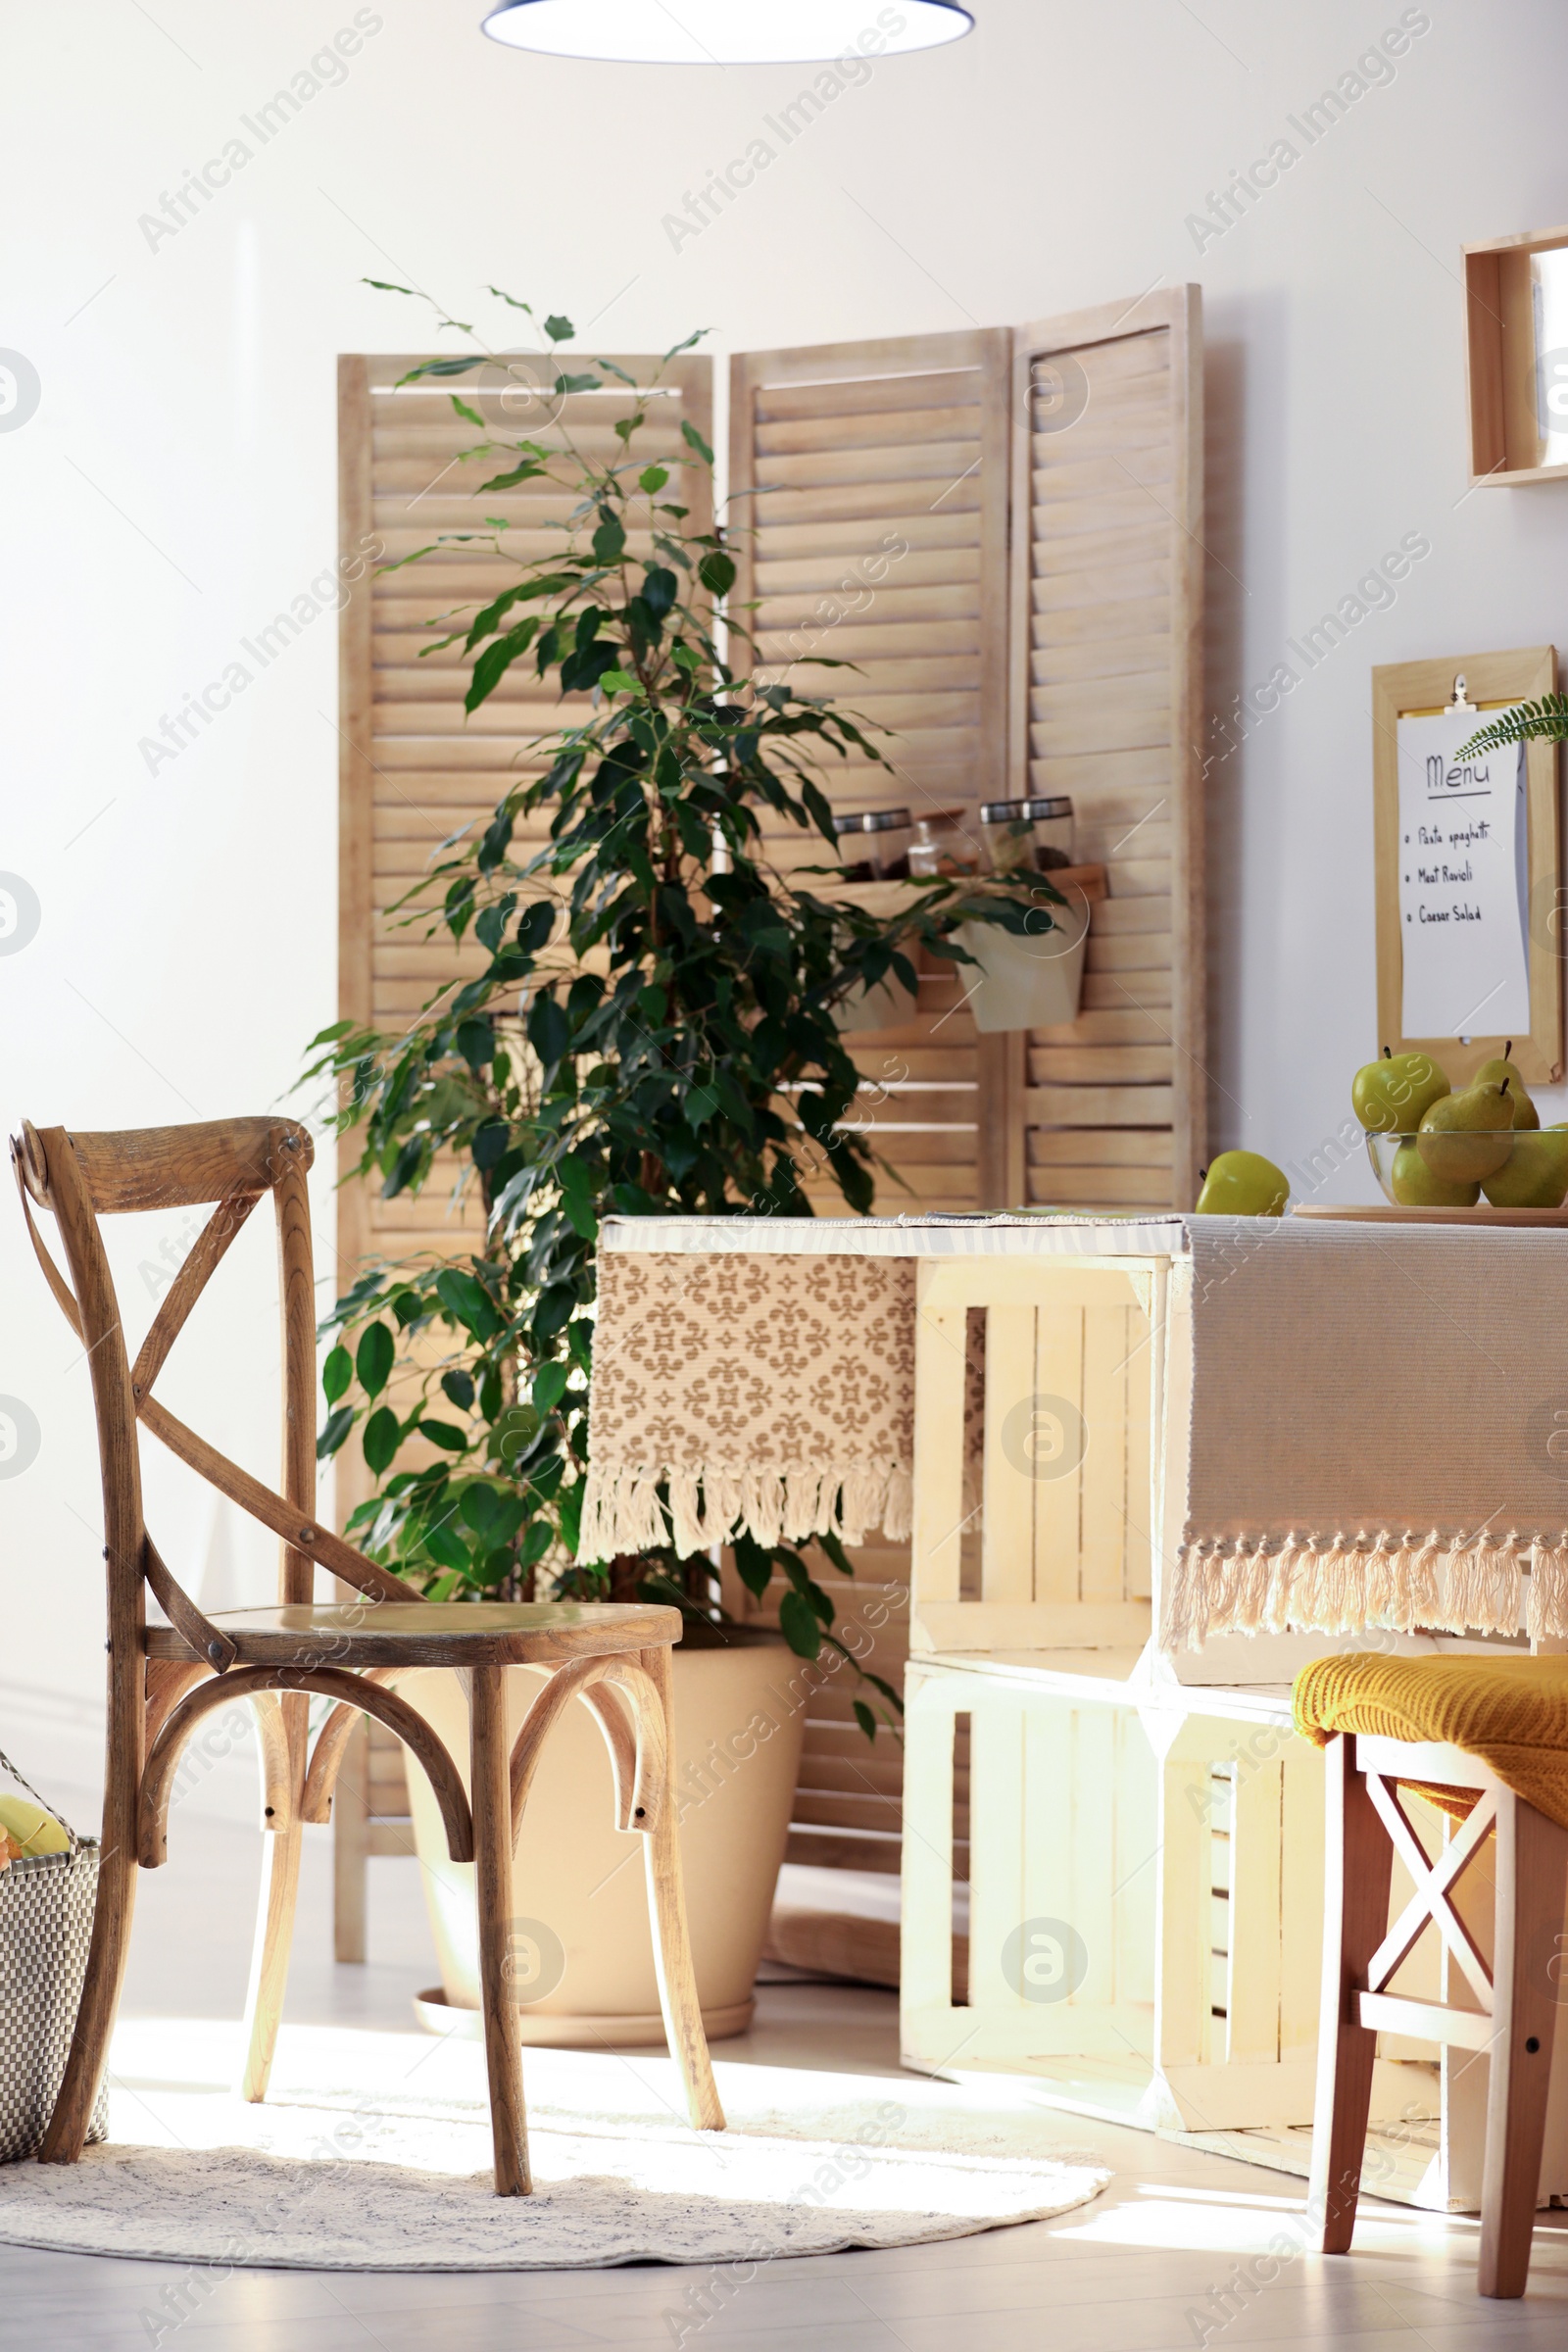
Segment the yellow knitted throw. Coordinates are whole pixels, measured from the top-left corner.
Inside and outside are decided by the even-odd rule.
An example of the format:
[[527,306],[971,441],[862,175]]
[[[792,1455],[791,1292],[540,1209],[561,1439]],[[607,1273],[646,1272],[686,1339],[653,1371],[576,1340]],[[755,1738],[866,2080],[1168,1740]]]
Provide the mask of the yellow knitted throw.
[[1337,1733],[1359,1733],[1404,1740],[1450,1743],[1475,1756],[1542,1813],[1568,1829],[1568,1655],[1413,1657],[1359,1654],[1323,1657],[1299,1670],[1292,1690],[1296,1729],[1319,1746]]

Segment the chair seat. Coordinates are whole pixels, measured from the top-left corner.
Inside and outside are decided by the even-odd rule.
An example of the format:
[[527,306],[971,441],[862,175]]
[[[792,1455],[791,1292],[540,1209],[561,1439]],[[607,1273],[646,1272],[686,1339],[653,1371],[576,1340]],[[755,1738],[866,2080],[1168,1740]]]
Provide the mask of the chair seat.
[[[273,1666],[467,1666],[504,1663],[548,1664],[672,1644],[681,1639],[682,1612],[670,1606],[612,1603],[547,1602],[377,1602],[367,1599],[340,1604],[289,1604],[215,1613],[210,1622],[237,1644],[239,1664]],[[151,1659],[191,1661],[202,1655],[171,1627],[148,1626],[146,1651]]]
[[1540,1812],[1568,1829],[1568,1655],[1531,1657],[1519,1654],[1406,1657],[1360,1653],[1316,1659],[1298,1673],[1292,1697],[1297,1730],[1319,1746],[1340,1733],[1456,1747],[1473,1756]]

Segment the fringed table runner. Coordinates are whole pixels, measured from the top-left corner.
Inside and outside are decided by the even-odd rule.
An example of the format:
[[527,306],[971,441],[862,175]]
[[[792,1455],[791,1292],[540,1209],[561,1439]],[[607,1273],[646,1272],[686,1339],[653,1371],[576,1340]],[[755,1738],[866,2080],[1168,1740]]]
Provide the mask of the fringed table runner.
[[599,1300],[590,1399],[590,1463],[578,1556],[602,1560],[672,1542],[684,1556],[745,1531],[766,1545],[829,1532],[856,1545],[872,1526],[899,1542],[910,1533],[913,1401],[914,1259],[852,1255],[669,1254],[610,1249],[599,1257]]
[[1172,1315],[1171,1396],[1190,1391],[1186,1507],[1163,1618],[1168,1647],[1199,1646],[1210,1632],[1285,1630],[1518,1632],[1522,1617],[1533,1640],[1568,1634],[1568,1236],[1554,1231],[1194,1218],[1190,1261],[1172,1287],[1178,1302],[1191,1273],[1190,1312]]

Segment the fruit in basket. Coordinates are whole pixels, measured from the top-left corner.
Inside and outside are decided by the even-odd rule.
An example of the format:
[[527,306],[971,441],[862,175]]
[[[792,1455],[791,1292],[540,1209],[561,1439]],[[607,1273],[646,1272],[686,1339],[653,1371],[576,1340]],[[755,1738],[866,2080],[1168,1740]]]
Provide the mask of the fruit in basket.
[[1205,1171],[1196,1205],[1196,1213],[1246,1216],[1282,1214],[1289,1197],[1289,1180],[1279,1168],[1262,1155],[1245,1151],[1233,1151],[1220,1153]]
[[39,1805],[27,1799],[15,1796],[0,1796],[0,1829],[19,1844],[23,1858],[69,1850],[70,1839],[63,1826]]
[[1494,1206],[1537,1207],[1550,1208],[1559,1206],[1568,1193],[1568,1131],[1556,1128],[1515,1134],[1509,1160],[1482,1183],[1486,1198]]
[[6,1832],[0,1829],[0,1872],[9,1867],[12,1862],[21,1858],[24,1850],[21,1842]]
[[1472,1083],[1502,1082],[1505,1078],[1509,1083],[1509,1096],[1514,1104],[1513,1125],[1515,1129],[1539,1129],[1541,1124],[1538,1110],[1511,1060],[1511,1040],[1505,1046],[1503,1055],[1490,1058],[1480,1066]]
[[1400,1143],[1396,1153],[1390,1180],[1394,1199],[1397,1203],[1408,1206],[1468,1207],[1477,1204],[1480,1189],[1478,1183],[1449,1180],[1436,1175],[1423,1158],[1414,1137],[1406,1137]]
[[1512,1149],[1511,1081],[1480,1081],[1461,1091],[1444,1096],[1431,1104],[1421,1121],[1417,1141],[1420,1155],[1435,1176],[1454,1183],[1481,1182],[1504,1164]]
[[1382,1058],[1359,1069],[1352,1082],[1352,1107],[1363,1128],[1378,1133],[1414,1133],[1432,1104],[1449,1093],[1449,1080],[1430,1055],[1419,1052],[1396,1055],[1386,1047]]

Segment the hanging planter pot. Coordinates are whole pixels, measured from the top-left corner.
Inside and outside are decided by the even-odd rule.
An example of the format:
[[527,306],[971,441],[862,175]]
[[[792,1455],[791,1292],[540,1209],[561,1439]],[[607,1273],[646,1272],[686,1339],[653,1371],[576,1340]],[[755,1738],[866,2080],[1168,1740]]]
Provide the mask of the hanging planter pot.
[[1054,911],[1055,924],[1035,934],[1020,935],[989,923],[966,923],[958,928],[955,939],[980,968],[977,987],[972,973],[965,975],[974,992],[967,1002],[977,1031],[990,1034],[1067,1024],[1078,1016],[1091,908],[1086,894],[1069,886],[1069,906]]

